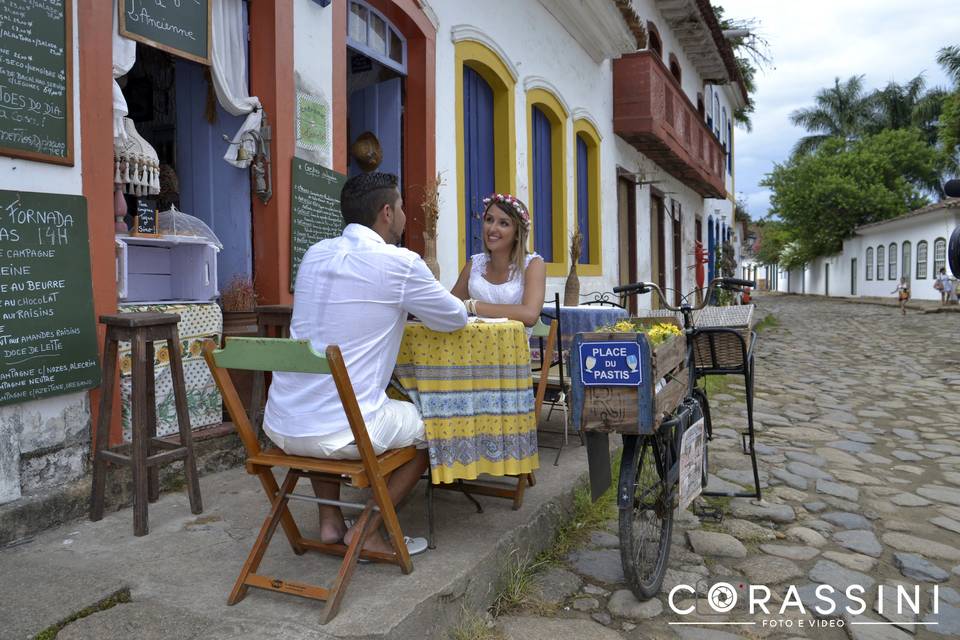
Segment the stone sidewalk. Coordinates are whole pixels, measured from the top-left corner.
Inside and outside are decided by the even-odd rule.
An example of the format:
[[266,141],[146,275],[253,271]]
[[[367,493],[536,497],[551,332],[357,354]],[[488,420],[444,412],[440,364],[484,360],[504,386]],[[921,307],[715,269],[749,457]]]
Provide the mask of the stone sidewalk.
[[[760,505],[749,499],[711,500],[727,511],[722,523],[702,522],[686,511],[675,522],[670,566],[660,597],[640,604],[626,588],[620,562],[615,520],[559,565],[540,575],[541,593],[533,592],[529,606],[501,617],[490,636],[519,640],[550,638],[731,640],[742,637],[905,640],[909,638],[960,637],[960,386],[960,351],[954,318],[946,314],[898,314],[877,306],[801,296],[759,296],[758,306],[773,313],[780,325],[762,332],[758,346],[756,413],[764,501]],[[712,398],[715,440],[710,444],[711,489],[738,488],[752,483],[748,459],[739,452],[739,431],[746,426],[741,384],[733,383]],[[680,617],[669,608],[666,595],[677,583],[705,587],[720,580],[739,586],[764,584],[772,590],[771,615],[754,615],[741,607],[719,616],[698,597],[696,613]],[[814,589],[827,584],[842,592],[852,583],[866,587],[866,610],[862,615],[814,614]],[[920,586],[920,613],[897,615],[895,585]],[[806,612],[776,615],[789,584],[796,587]],[[884,614],[877,613],[877,585],[886,585]],[[689,594],[676,599],[681,608],[694,604]],[[933,586],[938,588],[938,613],[933,613]]]
[[[201,477],[205,513],[193,516],[184,493],[166,494],[149,508],[150,534],[136,539],[132,534],[132,511],[128,508],[108,514],[98,523],[81,520],[46,532],[20,545],[0,549],[0,639],[24,640],[113,595],[129,596],[130,601],[66,625],[57,640],[155,640],[283,638],[287,640],[447,638],[446,629],[456,625],[465,610],[483,611],[492,604],[510,559],[517,553],[536,554],[544,549],[571,507],[573,490],[585,481],[587,461],[574,437],[555,468],[552,464],[556,450],[544,449],[536,486],[527,490],[522,508],[514,512],[508,500],[479,497],[485,513],[477,513],[471,503],[457,491],[435,491],[438,548],[414,559],[414,573],[404,576],[394,565],[358,565],[336,618],[326,626],[318,624],[322,603],[253,589],[242,602],[229,608],[225,602],[269,507],[257,480],[240,468]],[[321,554],[294,555],[279,529],[265,557],[261,572],[295,580],[329,585],[340,561]],[[427,535],[423,482],[400,512],[401,523],[407,535]],[[316,507],[296,501],[290,505],[305,535],[318,536]],[[304,481],[299,492],[310,491]]]

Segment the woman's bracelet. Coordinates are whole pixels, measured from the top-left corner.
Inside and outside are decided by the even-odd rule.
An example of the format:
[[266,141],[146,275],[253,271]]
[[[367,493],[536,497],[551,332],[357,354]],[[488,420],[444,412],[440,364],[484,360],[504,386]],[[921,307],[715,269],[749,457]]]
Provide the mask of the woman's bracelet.
[[474,299],[468,299],[464,301],[464,303],[467,311],[469,315],[477,315],[476,307],[477,301]]

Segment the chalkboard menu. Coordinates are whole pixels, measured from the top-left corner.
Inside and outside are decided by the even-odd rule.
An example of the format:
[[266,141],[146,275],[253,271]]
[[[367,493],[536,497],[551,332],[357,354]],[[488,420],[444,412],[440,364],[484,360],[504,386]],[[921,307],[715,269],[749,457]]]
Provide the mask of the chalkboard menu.
[[142,198],[138,200],[136,214],[134,221],[133,235],[141,237],[145,236],[154,237],[158,236],[156,204],[153,200]]
[[328,169],[320,165],[297,158],[293,158],[293,169],[291,219],[291,270],[290,285],[293,290],[298,268],[304,254],[314,244],[324,239],[339,236],[342,232],[344,226],[340,208],[340,193],[347,176]]
[[92,297],[86,203],[83,197],[28,192],[0,191],[0,404],[8,404],[90,388],[99,384],[100,378]]
[[72,0],[1,0],[0,5],[0,154],[46,162],[73,165],[72,23]]
[[119,28],[121,35],[179,56],[203,64],[210,65],[211,15],[211,0],[119,0]]

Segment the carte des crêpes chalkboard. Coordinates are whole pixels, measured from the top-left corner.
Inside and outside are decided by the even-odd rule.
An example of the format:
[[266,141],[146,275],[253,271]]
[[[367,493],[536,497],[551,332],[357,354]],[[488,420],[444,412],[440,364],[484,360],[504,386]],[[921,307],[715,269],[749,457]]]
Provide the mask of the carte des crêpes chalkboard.
[[86,203],[82,196],[10,191],[0,191],[0,405],[87,389],[101,383],[92,297]]
[[340,192],[346,180],[346,176],[309,161],[293,158],[293,169],[291,220],[291,247],[290,290],[293,291],[298,268],[303,256],[310,247],[321,240],[338,236],[342,233],[344,226],[340,208]]
[[1,0],[0,5],[0,154],[44,162],[73,165],[72,27],[72,0]]

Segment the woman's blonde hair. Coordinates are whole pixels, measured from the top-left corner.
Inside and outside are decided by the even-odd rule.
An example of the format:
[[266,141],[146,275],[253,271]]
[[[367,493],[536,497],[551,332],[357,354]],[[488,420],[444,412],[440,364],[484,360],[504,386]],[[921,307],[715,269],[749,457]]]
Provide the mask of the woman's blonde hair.
[[[528,209],[522,201],[510,194],[503,194],[495,193],[483,200],[484,205],[483,216],[496,204],[515,224],[516,232],[509,259],[510,263],[514,268],[514,273],[522,278],[526,264],[527,249],[530,221]],[[490,252],[486,245],[486,240],[484,236],[483,251],[489,256]]]

